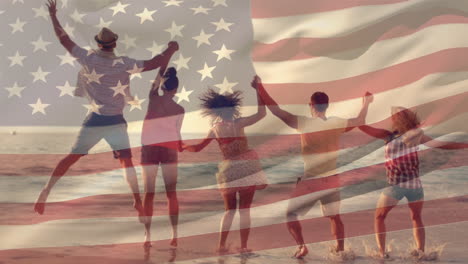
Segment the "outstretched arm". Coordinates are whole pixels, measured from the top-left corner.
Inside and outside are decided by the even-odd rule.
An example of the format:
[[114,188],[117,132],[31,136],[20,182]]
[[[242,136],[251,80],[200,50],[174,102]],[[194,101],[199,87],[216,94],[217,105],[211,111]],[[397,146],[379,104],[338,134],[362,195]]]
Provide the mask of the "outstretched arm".
[[252,89],[253,87],[256,91],[257,97],[257,105],[258,103],[257,113],[254,114],[250,116],[237,119],[236,122],[242,127],[244,127],[249,126],[254,124],[266,116],[266,108],[264,103],[260,96],[258,95],[258,91],[257,87],[258,85],[261,81],[259,77],[257,76],[256,75],[251,83]]
[[157,96],[162,79],[165,73],[171,57],[172,55],[168,57],[164,57],[164,58],[160,67],[157,75],[154,81],[150,90],[150,97],[153,96]]
[[373,137],[384,140],[388,140],[390,138],[391,134],[391,132],[387,130],[383,129],[380,129],[365,125],[361,125],[363,126],[359,126],[359,129],[365,133]]
[[48,8],[49,12],[56,36],[57,36],[60,42],[65,48],[69,53],[72,53],[73,48],[77,45],[72,41],[59,22],[56,15],[57,9],[57,4],[56,0],[48,0],[48,3],[46,4]]
[[367,115],[369,105],[373,100],[373,96],[371,93],[367,92],[366,93],[363,98],[362,108],[361,108],[360,112],[356,118],[349,119],[345,131],[346,133],[356,127],[361,126],[365,123],[365,119]]
[[468,148],[468,143],[448,142],[436,140],[424,134],[422,137],[421,142],[422,143],[429,147],[434,148],[445,149],[449,150],[460,149]]
[[271,96],[268,94],[263,85],[260,81],[257,86],[258,95],[259,94],[261,99],[267,106],[272,113],[279,118],[286,124],[290,127],[296,129],[298,129],[298,117],[286,111],[281,109]]
[[160,54],[156,56],[149,60],[144,61],[144,67],[143,71],[147,71],[155,69],[164,65],[166,65],[166,67],[172,56],[179,48],[178,43],[174,41],[172,41],[168,43],[168,45],[167,49]]
[[203,141],[198,144],[192,145],[183,145],[181,149],[186,150],[190,152],[198,152],[205,148],[214,138],[214,134],[212,130],[210,130],[208,135]]

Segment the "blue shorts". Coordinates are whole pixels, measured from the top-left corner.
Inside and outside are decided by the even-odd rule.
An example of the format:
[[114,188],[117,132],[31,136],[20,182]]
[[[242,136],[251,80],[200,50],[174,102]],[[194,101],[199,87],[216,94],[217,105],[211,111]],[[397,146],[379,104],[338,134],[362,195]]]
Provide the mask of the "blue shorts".
[[411,189],[403,188],[397,185],[392,185],[384,190],[384,195],[391,197],[397,200],[402,200],[405,196],[409,202],[413,202],[415,201],[422,200],[424,197],[424,193],[423,188]]
[[105,116],[92,113],[84,121],[76,141],[70,153],[75,154],[87,155],[90,149],[98,143],[101,139],[105,139],[112,149],[113,150],[114,158],[130,158],[132,157],[127,129],[127,124],[123,116],[124,115]]

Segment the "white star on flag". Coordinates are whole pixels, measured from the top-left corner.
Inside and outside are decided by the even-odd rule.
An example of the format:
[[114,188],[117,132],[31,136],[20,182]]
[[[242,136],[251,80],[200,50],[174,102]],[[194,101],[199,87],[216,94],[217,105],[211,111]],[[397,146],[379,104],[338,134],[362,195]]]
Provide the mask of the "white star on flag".
[[67,80],[63,86],[55,86],[60,90],[60,94],[59,97],[61,97],[67,95],[72,96],[73,98],[74,94],[73,93],[76,87],[70,85],[68,81]]
[[170,0],[166,1],[162,1],[165,5],[165,7],[172,6],[176,6],[180,7],[180,4],[184,1],[173,0]]
[[61,60],[60,65],[68,64],[72,66],[75,66],[74,62],[76,61],[76,58],[70,55],[71,54],[67,52],[63,55],[57,55]]
[[87,56],[89,56],[95,53],[95,52],[96,51],[89,46],[85,46],[87,47],[83,47],[87,52]]
[[49,72],[43,72],[41,67],[39,66],[37,71],[35,72],[31,72],[31,73],[34,77],[33,83],[40,80],[46,83],[46,76],[51,73]]
[[154,41],[153,40],[152,46],[146,49],[146,50],[150,51],[152,55],[151,56],[153,57],[161,53],[164,49],[165,45],[160,45],[158,44]]
[[90,83],[95,82],[101,85],[100,78],[105,75],[103,74],[97,74],[94,68],[93,71],[91,73],[87,73],[83,74],[87,79],[87,80],[88,85]]
[[13,97],[11,96],[16,96],[20,98],[21,98],[21,93],[25,88],[26,87],[22,87],[18,86],[17,82],[15,82],[12,87],[8,87],[4,88],[9,92],[8,98]]
[[68,6],[68,0],[61,0],[62,4],[62,8],[64,8]]
[[70,16],[74,22],[79,23],[83,24],[84,23],[82,19],[85,15],[86,14],[80,14],[76,8],[73,13]]
[[220,50],[216,50],[212,52],[218,55],[217,60],[218,61],[224,58],[228,59],[226,60],[231,60],[231,54],[236,51],[234,50],[230,50],[226,48],[224,44],[223,44]]
[[11,61],[10,66],[11,67],[15,65],[24,66],[23,64],[23,60],[28,56],[21,56],[17,50],[14,56],[7,57]]
[[171,27],[164,30],[169,33],[170,33],[171,36],[171,40],[175,38],[176,36],[183,37],[181,30],[186,26],[184,25],[182,25],[178,26],[173,20],[171,26]]
[[122,85],[119,79],[117,86],[111,87],[110,87],[113,91],[114,89],[114,95],[113,95],[114,97],[119,94],[123,94],[121,95],[126,96],[125,91],[125,89],[129,86],[127,85]]
[[37,41],[32,41],[31,43],[34,47],[33,53],[34,52],[38,52],[36,51],[41,50],[47,52],[47,46],[51,44],[52,44],[52,42],[46,41],[43,40],[42,35],[40,35]]
[[210,38],[215,34],[206,34],[203,29],[202,29],[199,36],[193,37],[193,39],[197,41],[197,47],[201,47],[199,46],[203,44],[211,45],[209,38]]
[[125,49],[127,49],[127,50],[132,47],[135,48],[136,48],[136,38],[133,38],[129,36],[126,33],[124,37],[124,38],[121,42],[125,45]]
[[33,115],[37,113],[41,113],[45,115],[46,115],[45,108],[46,108],[51,105],[49,104],[43,104],[40,98],[38,98],[35,104],[29,104],[29,106],[33,108],[32,112],[32,116]]
[[179,70],[184,68],[189,69],[188,63],[191,59],[193,57],[190,57],[184,58],[182,54],[179,54],[179,58],[177,60],[173,60],[172,63],[176,65],[176,69]]
[[18,18],[17,18],[15,23],[9,24],[12,28],[12,34],[13,34],[19,31],[20,32],[24,32],[23,28],[26,23],[27,25],[27,22],[23,21],[22,21]]
[[210,23],[216,26],[216,32],[221,30],[225,30],[226,31],[231,32],[231,31],[229,27],[233,25],[235,23],[230,23],[226,22],[222,17],[218,22],[212,22]]
[[233,92],[232,88],[236,86],[239,83],[235,82],[231,83],[228,81],[226,77],[224,77],[223,83],[217,84],[214,86],[220,89],[220,93],[222,94],[227,92],[231,93]]
[[[45,18],[43,19],[47,20],[49,19],[47,10],[46,10],[44,6],[42,6],[38,8],[34,8],[33,6],[32,10],[33,10],[35,14],[34,16],[35,18],[40,17]],[[0,13],[1,15],[1,11]]]
[[136,109],[142,110],[141,104],[145,101],[147,100],[145,99],[139,99],[137,95],[135,95],[134,98],[134,100],[128,102],[128,104],[129,104],[131,108],[130,107],[130,111],[134,111],[132,110]]
[[112,23],[112,21],[105,22],[102,17],[100,17],[100,21],[99,24],[95,25],[96,28],[100,29],[105,27],[109,28]]
[[136,77],[140,78],[140,79],[142,78],[141,73],[142,72],[144,68],[139,68],[135,62],[133,69],[126,71],[130,74],[131,74],[130,78],[131,80]]
[[87,113],[88,114],[92,113],[93,112],[99,114],[99,109],[103,107],[103,105],[98,105],[93,99],[90,104],[83,104],[83,108],[84,107],[88,110]]
[[108,8],[111,9],[113,12],[112,16],[115,16],[116,14],[121,13],[126,14],[125,8],[129,6],[129,4],[123,4],[119,1],[115,6]]
[[212,9],[210,8],[205,8],[200,5],[199,7],[195,8],[189,8],[194,11],[194,14],[192,15],[201,14],[208,14],[208,11]]
[[63,28],[65,32],[67,32],[70,37],[72,38],[76,37],[74,35],[74,32],[75,28],[71,26],[67,23],[66,24]]
[[117,58],[119,59],[114,59],[113,62],[112,66],[114,66],[119,63],[121,64],[125,64],[124,63],[122,58]]
[[227,7],[226,0],[211,0],[213,3],[213,7],[215,7],[219,5],[221,5]]
[[212,72],[215,68],[215,66],[211,67],[208,66],[206,62],[203,69],[198,71],[198,73],[200,73],[202,75],[201,80],[202,81],[207,77],[212,79],[213,78],[212,76]]
[[178,103],[180,103],[184,101],[190,102],[189,95],[194,91],[187,91],[184,86],[183,88],[182,86],[182,90],[174,95],[178,98],[177,104]]
[[146,21],[154,21],[153,17],[152,17],[155,12],[157,12],[157,10],[154,10],[150,11],[146,8],[144,8],[144,10],[140,13],[136,14],[136,16],[140,17],[140,24],[142,24]]

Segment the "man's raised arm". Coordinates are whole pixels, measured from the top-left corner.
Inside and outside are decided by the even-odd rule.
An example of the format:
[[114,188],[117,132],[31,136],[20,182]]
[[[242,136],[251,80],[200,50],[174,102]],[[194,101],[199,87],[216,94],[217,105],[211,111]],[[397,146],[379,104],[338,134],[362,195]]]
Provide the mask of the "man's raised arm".
[[281,109],[271,96],[268,94],[263,85],[260,81],[259,81],[257,85],[257,90],[259,95],[265,104],[273,114],[279,118],[286,124],[290,127],[296,129],[298,128],[298,117],[286,111]]
[[360,112],[356,118],[349,119],[348,122],[345,132],[351,131],[354,127],[358,127],[364,125],[368,110],[369,105],[373,100],[373,95],[367,91],[362,100],[362,107],[360,111]]
[[76,45],[70,38],[58,21],[56,14],[57,10],[57,1],[55,0],[48,0],[47,6],[49,11],[49,14],[51,18],[56,36],[57,36],[60,42],[65,48],[68,52],[72,53],[72,50]]

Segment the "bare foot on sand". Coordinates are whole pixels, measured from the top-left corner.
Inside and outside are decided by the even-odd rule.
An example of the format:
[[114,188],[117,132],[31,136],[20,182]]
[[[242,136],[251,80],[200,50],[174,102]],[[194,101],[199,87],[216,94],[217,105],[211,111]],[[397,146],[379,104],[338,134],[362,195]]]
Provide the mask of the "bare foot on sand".
[[379,257],[382,259],[386,260],[390,259],[390,255],[386,252],[380,252]]
[[308,250],[306,246],[304,245],[299,245],[296,251],[293,256],[294,257],[300,259],[301,259],[308,254]]
[[143,245],[144,248],[147,249],[151,247],[152,247],[151,240],[151,234],[145,231],[145,241]]
[[39,214],[42,215],[44,212],[45,208],[45,204],[49,194],[49,191],[45,189],[43,189],[39,195],[34,205],[34,211]]
[[171,239],[170,245],[171,247],[176,248],[178,245],[177,239],[178,238],[174,237]]
[[229,249],[224,246],[220,246],[214,251],[219,255],[223,255],[228,253],[229,251]]
[[239,248],[239,253],[243,254],[246,253],[250,253],[253,251],[251,249],[247,248]]
[[425,255],[424,251],[423,251],[419,249],[414,249],[414,250],[410,252],[410,255],[419,260],[422,260],[425,256]]

